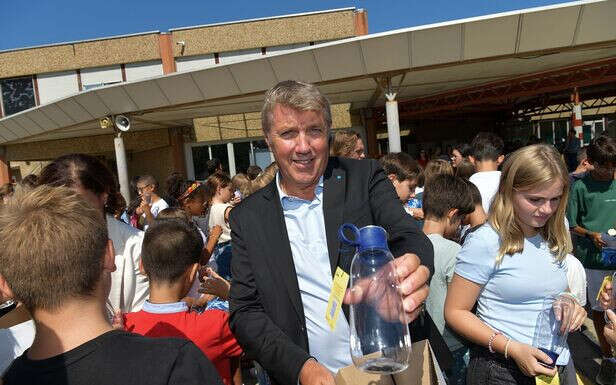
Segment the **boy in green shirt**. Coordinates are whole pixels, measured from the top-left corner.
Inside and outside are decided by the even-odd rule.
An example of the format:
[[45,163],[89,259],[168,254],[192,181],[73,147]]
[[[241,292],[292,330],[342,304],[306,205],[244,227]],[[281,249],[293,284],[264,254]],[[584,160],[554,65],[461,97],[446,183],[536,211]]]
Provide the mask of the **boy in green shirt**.
[[591,142],[587,151],[587,158],[594,168],[588,175],[574,183],[571,189],[567,210],[567,218],[575,238],[574,255],[583,263],[587,277],[589,302],[592,308],[592,316],[604,359],[599,374],[596,379],[599,384],[612,384],[616,370],[616,362],[612,357],[611,349],[601,332],[605,325],[603,310],[597,302],[596,297],[604,277],[615,272],[611,266],[604,266],[601,257],[601,249],[606,246],[600,235],[616,225],[616,182],[613,177],[616,169],[616,140],[606,136],[600,136]]

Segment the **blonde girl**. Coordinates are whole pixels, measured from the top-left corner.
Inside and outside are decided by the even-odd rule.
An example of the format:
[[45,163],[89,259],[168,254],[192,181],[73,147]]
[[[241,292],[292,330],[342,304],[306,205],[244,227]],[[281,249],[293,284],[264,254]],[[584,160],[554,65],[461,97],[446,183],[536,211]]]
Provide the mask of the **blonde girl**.
[[[445,306],[445,318],[450,327],[477,346],[472,349],[467,378],[468,384],[535,384],[535,375],[554,375],[559,369],[561,384],[571,382],[572,368],[569,351],[565,349],[558,358],[555,370],[544,366],[554,364],[547,355],[532,345],[536,321],[546,299],[568,291],[566,257],[571,250],[571,241],[564,221],[569,181],[565,165],[557,151],[550,145],[533,145],[521,149],[510,155],[503,167],[499,188],[492,203],[487,223],[468,236],[459,254],[454,276],[448,290]],[[571,330],[580,328],[585,316],[583,308],[576,304]],[[476,315],[471,311],[476,302],[477,308]]]

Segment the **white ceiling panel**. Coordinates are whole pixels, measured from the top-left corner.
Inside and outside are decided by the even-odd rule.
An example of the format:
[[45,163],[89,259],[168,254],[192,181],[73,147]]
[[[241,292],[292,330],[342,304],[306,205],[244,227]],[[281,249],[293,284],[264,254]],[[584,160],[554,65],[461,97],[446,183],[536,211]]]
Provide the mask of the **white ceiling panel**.
[[611,0],[603,2],[583,5],[582,16],[575,44],[584,44],[603,41],[612,40],[616,39],[616,1]]
[[519,44],[518,45],[518,52],[524,52],[542,50],[557,47],[565,47],[572,44],[579,14],[580,7],[574,7],[562,8],[539,12],[530,13],[522,15],[522,25]]
[[356,41],[345,44],[315,48],[314,52],[318,67],[323,80],[325,81],[338,78],[343,78],[362,75],[366,73],[363,62],[360,43]]
[[134,111],[138,109],[138,108],[125,91],[124,91],[122,86],[116,86],[114,87],[102,88],[94,90],[102,100],[109,108],[113,114],[119,114]]
[[86,109],[89,113],[91,115],[96,118],[99,118],[110,114],[111,112],[108,107],[102,100],[94,91],[91,91],[86,93],[82,93],[74,97],[75,101]]
[[470,22],[464,25],[464,59],[467,60],[511,54],[515,52],[517,37],[519,15]]
[[59,127],[58,125],[43,114],[39,109],[35,109],[29,113],[29,117],[36,123],[45,130],[51,130],[55,129]]
[[31,134],[35,134],[39,133],[44,132],[44,129],[39,126],[36,122],[29,118],[29,113],[25,113],[27,114],[21,114],[17,116],[15,116],[15,121],[18,125],[22,127],[28,132]]
[[33,134],[23,127],[16,122],[15,119],[11,119],[13,120],[8,120],[4,122],[5,127],[9,129],[10,131],[14,133],[19,137],[25,137],[30,135]]
[[133,83],[125,85],[125,89],[131,98],[137,105],[139,109],[150,109],[168,105],[169,102],[158,86],[156,82],[150,81],[143,81],[141,82]]
[[40,108],[41,112],[46,115],[49,119],[53,120],[55,123],[61,127],[68,126],[72,125],[76,123],[54,103],[54,104],[45,105]]
[[0,134],[6,139],[10,141],[19,138],[19,136],[14,132],[6,125],[6,121],[2,122],[0,122]]
[[85,109],[72,98],[68,98],[57,102],[57,105],[76,122],[81,122],[91,120],[95,118],[87,112]]
[[461,29],[460,25],[448,26],[425,30],[415,31],[411,33],[411,63],[412,67],[418,67],[459,61],[461,57]]
[[277,79],[284,80],[290,80],[290,79],[312,83],[320,82],[322,79],[319,73],[314,56],[312,51],[304,51],[288,55],[282,55],[270,57],[268,58],[276,75]]
[[231,65],[229,69],[232,73],[242,93],[248,93],[264,91],[278,83],[278,81],[267,59],[261,59],[252,61],[238,63]]
[[193,80],[189,73],[183,73],[183,74],[172,76],[168,76],[156,79],[156,81],[171,104],[180,104],[193,102],[203,100],[204,96],[203,95]]
[[405,33],[363,40],[360,43],[362,48],[364,60],[366,64],[366,69],[368,73],[375,73],[410,68],[409,40],[410,34]]
[[219,68],[213,68],[208,70],[191,73],[194,81],[203,92],[206,98],[208,99],[224,97],[235,95],[240,92],[240,91],[228,67],[221,67]]

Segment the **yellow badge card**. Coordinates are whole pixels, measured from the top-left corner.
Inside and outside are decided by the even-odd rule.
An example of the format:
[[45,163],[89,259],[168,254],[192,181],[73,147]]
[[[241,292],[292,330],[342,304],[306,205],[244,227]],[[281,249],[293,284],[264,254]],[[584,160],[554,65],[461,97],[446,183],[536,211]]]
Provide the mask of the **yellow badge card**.
[[333,281],[332,288],[329,298],[325,318],[331,329],[333,332],[335,329],[337,320],[340,312],[343,299],[345,294],[349,279],[349,275],[339,267],[336,270]]
[[600,288],[597,294],[596,298],[597,302],[600,298],[601,294],[603,291],[607,283],[611,282],[612,281],[612,277],[613,276],[609,275],[604,278]]
[[558,373],[555,373],[557,374],[553,377],[542,375],[535,377],[536,381],[536,385],[560,385]]

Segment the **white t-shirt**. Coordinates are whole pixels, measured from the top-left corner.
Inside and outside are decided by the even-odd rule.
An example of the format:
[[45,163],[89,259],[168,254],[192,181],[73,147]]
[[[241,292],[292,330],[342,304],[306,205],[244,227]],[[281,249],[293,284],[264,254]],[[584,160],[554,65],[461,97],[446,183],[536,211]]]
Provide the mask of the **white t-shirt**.
[[169,207],[168,203],[163,199],[161,198],[157,201],[152,203],[151,206],[151,210],[150,208],[153,217],[155,218],[157,217],[159,212]]
[[570,292],[578,301],[581,306],[586,306],[586,296],[587,282],[585,269],[582,264],[577,258],[570,254],[566,256],[565,262],[567,266],[567,278]]
[[476,185],[481,194],[482,200],[482,206],[486,214],[489,212],[490,206],[493,199],[498,190],[500,181],[501,171],[484,171],[482,172],[478,172],[472,175],[469,179],[469,181]]
[[116,219],[107,214],[107,226],[109,237],[113,242],[115,253],[115,260],[116,270],[111,273],[111,287],[107,303],[107,308],[113,315],[113,311],[120,310],[123,312],[135,312],[141,310],[143,304],[149,295],[149,284],[146,276],[140,273],[139,268],[139,264],[144,233],[141,231]]
[[220,225],[223,231],[217,243],[222,243],[227,242],[231,240],[229,223],[225,219],[225,212],[229,207],[233,207],[232,205],[227,203],[223,204],[218,203],[212,205],[210,209],[209,216],[209,229],[216,225]]
[[15,359],[23,354],[23,352],[31,346],[33,342],[35,334],[35,326],[33,321],[29,320],[6,329],[0,329],[0,377],[13,361]]

